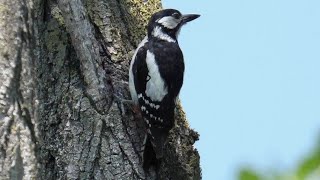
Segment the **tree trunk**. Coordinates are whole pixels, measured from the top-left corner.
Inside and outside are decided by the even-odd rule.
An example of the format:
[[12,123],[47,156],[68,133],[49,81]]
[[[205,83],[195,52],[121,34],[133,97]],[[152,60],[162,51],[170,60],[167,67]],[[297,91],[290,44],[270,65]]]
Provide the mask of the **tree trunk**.
[[141,119],[134,118],[130,104],[126,104],[120,99],[130,99],[128,88],[128,69],[132,54],[138,43],[145,35],[145,26],[150,15],[161,8],[160,0],[139,1],[133,0],[35,0],[31,1],[23,0],[1,0],[0,9],[0,179],[166,179],[180,180],[189,179],[201,179],[201,172],[199,164],[199,156],[193,145],[198,138],[198,134],[189,128],[183,111],[180,105],[176,108],[176,127],[172,130],[165,150],[164,159],[159,169],[151,169],[146,173],[142,167],[141,149],[145,133],[144,124]]

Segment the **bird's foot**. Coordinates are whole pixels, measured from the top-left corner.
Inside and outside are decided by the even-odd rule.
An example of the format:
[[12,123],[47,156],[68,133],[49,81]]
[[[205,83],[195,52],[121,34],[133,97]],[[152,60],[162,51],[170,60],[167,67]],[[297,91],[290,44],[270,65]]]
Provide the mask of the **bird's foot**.
[[134,103],[131,107],[131,109],[134,114],[134,118],[137,119],[141,119],[142,117],[142,115],[141,110],[139,106],[135,104]]
[[120,108],[122,112],[123,116],[125,111],[124,104],[128,104],[129,105],[132,112],[133,112],[135,120],[137,118],[142,118],[142,116],[140,108],[137,104],[135,104],[133,100],[124,99],[117,96],[115,96],[115,97],[120,104]]

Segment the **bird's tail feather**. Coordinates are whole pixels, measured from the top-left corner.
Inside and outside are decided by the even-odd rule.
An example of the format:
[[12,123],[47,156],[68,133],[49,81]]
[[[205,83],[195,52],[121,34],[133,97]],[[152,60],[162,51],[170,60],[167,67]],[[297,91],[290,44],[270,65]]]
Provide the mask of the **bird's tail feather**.
[[151,166],[158,166],[158,161],[156,157],[156,155],[151,142],[149,136],[147,136],[147,138],[144,147],[145,145],[143,155],[143,169],[144,167],[145,171],[148,171],[149,170]]
[[163,153],[165,144],[168,136],[169,132],[163,129],[164,128],[155,127],[151,127],[150,129],[152,133],[153,134],[149,134],[150,140],[153,148],[155,152],[156,158],[159,159],[163,157]]
[[158,128],[154,127],[156,128],[151,129],[152,134],[148,133],[148,136],[145,145],[144,153],[143,160],[144,158],[144,163],[143,167],[146,169],[153,165],[157,167],[160,163],[160,162],[163,157],[164,152],[164,148],[169,132],[165,131],[163,131],[163,129]]

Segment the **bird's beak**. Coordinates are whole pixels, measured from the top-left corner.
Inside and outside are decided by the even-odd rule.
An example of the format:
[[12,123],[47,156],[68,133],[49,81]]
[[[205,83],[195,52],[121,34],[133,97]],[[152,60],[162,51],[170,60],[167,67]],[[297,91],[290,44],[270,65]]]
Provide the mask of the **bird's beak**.
[[191,21],[201,16],[197,14],[185,14],[187,15],[183,15],[182,18],[182,24],[186,24],[186,23]]

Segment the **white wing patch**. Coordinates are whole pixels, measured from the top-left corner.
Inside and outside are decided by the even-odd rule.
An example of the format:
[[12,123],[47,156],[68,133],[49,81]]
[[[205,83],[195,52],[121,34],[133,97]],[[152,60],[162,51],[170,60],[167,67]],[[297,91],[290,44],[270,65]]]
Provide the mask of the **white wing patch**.
[[133,100],[135,104],[138,104],[138,99],[137,94],[134,83],[134,79],[132,69],[133,63],[134,65],[135,58],[139,49],[147,42],[148,42],[148,37],[146,36],[141,42],[138,46],[133,56],[130,64],[129,77],[129,88],[132,100]]
[[167,28],[172,29],[176,28],[179,23],[180,23],[180,19],[177,19],[171,16],[165,16],[167,17],[162,17],[162,18],[157,20],[158,23],[163,25],[163,26]]
[[142,99],[143,100],[145,104],[149,105],[151,108],[155,108],[157,111],[160,107],[160,105],[156,105],[155,103],[151,102],[150,102],[146,99],[144,97],[141,93],[139,95],[138,93],[138,97],[137,95],[138,99]]
[[164,81],[160,75],[158,67],[155,61],[155,59],[154,54],[148,51],[147,50],[146,61],[149,72],[150,79],[147,81],[146,88],[146,95],[153,101],[162,101],[163,97],[168,94],[167,88]]
[[176,42],[175,40],[168,35],[162,31],[161,27],[158,26],[154,28],[152,32],[152,34],[153,36],[166,41],[171,42]]

